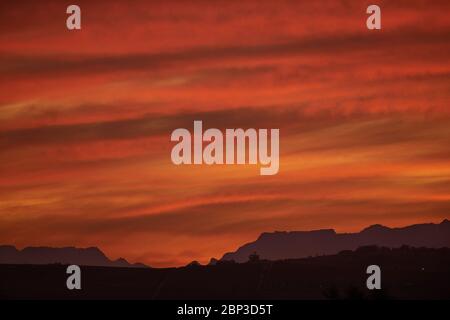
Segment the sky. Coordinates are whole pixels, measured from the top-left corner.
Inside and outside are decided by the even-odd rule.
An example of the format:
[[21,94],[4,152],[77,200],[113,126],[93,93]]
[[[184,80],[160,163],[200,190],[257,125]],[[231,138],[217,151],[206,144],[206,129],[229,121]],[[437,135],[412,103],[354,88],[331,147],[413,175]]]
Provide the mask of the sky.
[[[0,243],[18,246],[97,246],[110,258],[124,257],[131,262],[142,262],[154,267],[181,266],[195,259],[203,263],[256,239],[261,232],[332,228],[339,232],[354,232],[376,223],[393,227],[426,222],[438,222],[450,216],[450,1],[376,1],[381,8],[382,30],[367,30],[366,23],[368,1],[89,1],[41,1],[0,2]],[[171,161],[171,132],[179,127],[193,130],[193,120],[203,120],[203,128],[280,128],[280,171],[274,176],[261,176],[255,165],[174,165]],[[69,31],[66,27],[66,7],[77,3],[81,9],[81,30]]]

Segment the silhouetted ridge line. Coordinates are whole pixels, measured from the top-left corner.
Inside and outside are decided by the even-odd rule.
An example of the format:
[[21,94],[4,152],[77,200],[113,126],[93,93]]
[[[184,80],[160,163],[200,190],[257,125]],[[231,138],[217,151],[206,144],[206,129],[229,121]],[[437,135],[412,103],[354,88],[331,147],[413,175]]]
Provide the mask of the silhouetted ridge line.
[[6,245],[0,247],[0,264],[72,264],[90,266],[132,267],[148,267],[143,264],[137,263],[131,264],[126,260],[122,258],[115,260],[110,260],[101,250],[96,247],[83,248],[67,247],[58,248],[50,247],[27,247],[21,250],[16,249],[14,246]]
[[414,247],[424,247],[433,248],[450,247],[450,221],[446,219],[438,224],[431,223],[421,224],[417,224],[399,228],[391,228],[378,224],[372,225],[357,233],[337,233],[332,229],[326,229],[310,231],[286,231],[264,232],[258,237],[256,241],[243,245],[234,252],[226,253],[221,260],[233,260],[237,262],[246,262],[251,254],[256,253],[263,259],[271,260],[292,259],[320,255],[327,255],[336,254],[343,250],[354,250],[362,246],[374,245],[392,248],[400,247],[403,245]]

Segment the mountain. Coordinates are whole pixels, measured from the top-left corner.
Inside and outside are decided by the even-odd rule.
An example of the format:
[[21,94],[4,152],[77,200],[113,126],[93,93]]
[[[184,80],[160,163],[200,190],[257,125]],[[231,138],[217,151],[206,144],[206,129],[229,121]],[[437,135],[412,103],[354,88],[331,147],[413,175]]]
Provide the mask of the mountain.
[[[368,246],[353,251],[349,250],[334,255],[275,261],[262,260],[246,263],[219,262],[215,265],[202,266],[197,264],[174,268],[124,268],[85,266],[82,272],[83,281],[81,290],[67,290],[64,280],[67,276],[65,266],[56,264],[42,265],[0,265],[0,300],[42,300],[51,299],[63,300],[70,299],[95,300],[116,299],[160,300],[303,300],[337,299],[396,300],[450,300],[450,248],[420,248],[404,247],[391,249]],[[368,266],[374,264],[379,265],[382,270],[381,290],[368,290],[366,283],[369,276],[366,272]],[[197,314],[196,320],[203,318]],[[317,312],[317,303],[315,309],[311,312]]]
[[275,260],[301,258],[310,256],[335,254],[345,250],[354,250],[362,246],[374,245],[394,248],[403,246],[437,248],[446,247],[450,247],[450,221],[446,219],[439,224],[427,223],[429,224],[418,224],[400,228],[391,228],[377,224],[369,227],[358,233],[344,233],[340,234],[331,229],[311,231],[302,231],[262,233],[256,241],[244,245],[234,252],[227,253],[222,257],[221,261],[233,260],[236,262],[244,262],[249,260],[249,256],[256,252],[260,259]]
[[95,247],[86,248],[64,247],[60,248],[46,247],[27,247],[22,250],[18,250],[14,246],[4,245],[0,247],[0,264],[53,264],[57,263],[64,264],[71,264],[89,266],[100,266],[123,267],[148,267],[140,263],[132,264],[128,263],[125,259],[121,258],[114,260],[110,260],[102,251]]

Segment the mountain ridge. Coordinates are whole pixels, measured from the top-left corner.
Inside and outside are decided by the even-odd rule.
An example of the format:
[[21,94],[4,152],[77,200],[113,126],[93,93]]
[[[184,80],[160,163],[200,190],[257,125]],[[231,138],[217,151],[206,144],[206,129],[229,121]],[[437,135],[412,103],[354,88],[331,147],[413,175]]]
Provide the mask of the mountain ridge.
[[46,246],[26,247],[21,250],[12,245],[0,245],[0,264],[71,264],[89,266],[102,266],[121,267],[142,268],[147,267],[146,265],[139,263],[130,264],[125,258],[119,258],[115,260],[109,259],[98,247],[77,248],[72,246],[66,247],[50,247]]
[[431,248],[450,247],[450,220],[445,219],[439,224],[432,223],[416,224],[403,227],[392,228],[379,224],[375,224],[365,228],[359,232],[351,233],[338,233],[333,229],[325,229],[306,231],[285,231],[263,232],[259,236],[255,241],[247,243],[237,249],[236,251],[225,253],[220,260],[224,261],[229,260],[233,260],[236,262],[244,262],[248,260],[248,256],[256,252],[260,258],[270,260],[277,260],[297,258],[320,255],[336,254],[343,250],[354,250],[361,246],[374,245],[383,246],[393,248],[405,245],[416,247],[427,247]]

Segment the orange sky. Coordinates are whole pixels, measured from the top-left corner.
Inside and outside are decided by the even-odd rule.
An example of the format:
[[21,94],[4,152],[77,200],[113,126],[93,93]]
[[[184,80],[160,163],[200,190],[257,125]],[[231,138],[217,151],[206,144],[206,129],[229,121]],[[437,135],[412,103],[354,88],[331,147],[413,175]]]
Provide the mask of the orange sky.
[[[367,1],[75,1],[82,9],[82,31],[68,31],[65,26],[67,1],[3,1],[0,5],[0,243],[21,247],[32,245],[99,247],[111,258],[121,257],[155,266],[181,265],[196,259],[203,263],[256,238],[262,231],[334,228],[338,231],[356,231],[375,222],[393,226],[424,222],[438,222],[449,216],[450,202],[450,1],[376,1],[382,10],[382,31],[368,31],[365,24]],[[176,166],[172,164],[170,134],[175,128],[193,128],[193,120],[202,120],[204,128],[280,128],[280,172],[274,176],[259,176],[259,166]]]

